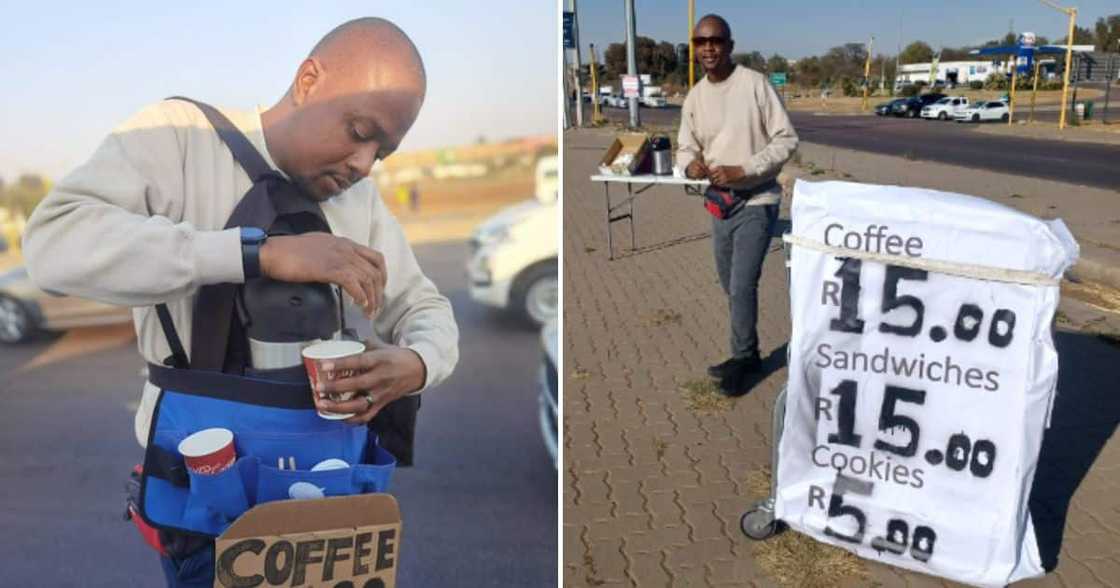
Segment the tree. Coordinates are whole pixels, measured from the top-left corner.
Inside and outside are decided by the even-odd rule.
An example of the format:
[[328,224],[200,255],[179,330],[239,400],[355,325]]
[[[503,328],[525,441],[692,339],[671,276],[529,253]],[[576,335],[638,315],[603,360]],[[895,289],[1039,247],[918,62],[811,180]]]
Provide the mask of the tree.
[[[1073,45],[1094,45],[1095,41],[1093,33],[1087,28],[1075,26],[1074,30],[1073,41]],[[1057,44],[1062,45],[1067,44],[1068,35],[1060,39]]]
[[788,72],[789,68],[789,64],[787,60],[780,55],[775,53],[775,54],[771,56],[767,62],[767,70],[770,72]]
[[910,44],[900,53],[899,58],[900,62],[904,64],[921,63],[928,63],[932,61],[934,53],[931,47],[923,41],[915,41]]
[[[654,79],[660,81],[664,80],[677,69],[678,62],[676,50],[672,44],[667,42],[658,43],[649,37],[638,36],[636,41],[635,54],[637,68],[639,74],[649,74]],[[614,79],[628,72],[628,63],[625,43],[611,43],[604,54],[604,61],[610,78]]]
[[24,216],[30,216],[31,212],[46,195],[51,187],[50,181],[44,177],[36,174],[22,174],[16,182],[10,185],[5,184],[0,192],[0,203],[14,212],[20,213]]
[[1103,52],[1118,50],[1118,42],[1120,42],[1120,13],[1106,18],[1104,17],[1099,18],[1095,25],[1095,29],[1094,33],[1096,49]]
[[733,62],[759,72],[766,72],[767,59],[758,51],[753,51],[749,53],[740,53],[731,55]]

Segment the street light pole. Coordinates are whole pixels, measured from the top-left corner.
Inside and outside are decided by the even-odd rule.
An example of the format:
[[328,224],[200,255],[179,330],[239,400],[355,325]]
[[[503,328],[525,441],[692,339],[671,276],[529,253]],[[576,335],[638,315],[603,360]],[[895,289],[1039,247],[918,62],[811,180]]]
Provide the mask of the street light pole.
[[1068,104],[1068,94],[1072,53],[1073,37],[1074,37],[1077,8],[1065,8],[1058,5],[1049,0],[1040,0],[1043,4],[1055,9],[1068,15],[1069,21],[1065,62],[1061,108],[1059,126],[1060,131],[1066,127],[1066,111]]
[[688,28],[688,38],[689,48],[688,57],[689,61],[688,72],[688,86],[691,91],[694,84],[695,76],[695,69],[694,46],[692,39],[695,20],[695,0],[689,0],[688,9],[688,17],[689,21]]
[[869,78],[872,49],[874,40],[874,36],[872,36],[869,42],[867,50],[867,57],[865,61],[864,82],[864,89],[861,109],[864,111],[868,110]]
[[583,124],[582,89],[581,64],[578,16],[576,0],[570,0],[570,10],[572,14],[572,39],[575,50],[575,74],[576,104],[575,109],[577,126],[582,128]]
[[[625,0],[625,9],[627,25],[627,55],[628,75],[636,78],[638,75],[636,59],[636,23],[634,9],[634,0]],[[629,111],[629,120],[631,128],[636,128],[640,125],[639,114],[639,101],[638,97],[628,97]],[[639,83],[639,94],[640,92],[640,81]]]

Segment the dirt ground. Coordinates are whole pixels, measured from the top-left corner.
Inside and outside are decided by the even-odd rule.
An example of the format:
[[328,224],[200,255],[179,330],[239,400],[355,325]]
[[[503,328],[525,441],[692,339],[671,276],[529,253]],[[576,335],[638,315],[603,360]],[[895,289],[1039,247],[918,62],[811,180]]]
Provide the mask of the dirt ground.
[[419,206],[417,211],[410,210],[407,202],[399,202],[395,188],[381,189],[382,197],[388,207],[402,224],[406,235],[412,243],[466,239],[477,225],[502,208],[534,197],[534,177],[532,169],[527,168],[489,177],[451,180],[429,180],[418,183]]

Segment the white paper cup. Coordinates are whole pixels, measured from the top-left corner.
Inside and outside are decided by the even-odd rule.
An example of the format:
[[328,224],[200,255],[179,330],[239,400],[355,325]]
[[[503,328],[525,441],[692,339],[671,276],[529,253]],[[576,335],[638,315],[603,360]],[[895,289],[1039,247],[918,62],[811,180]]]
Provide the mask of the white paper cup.
[[222,472],[230,468],[236,460],[232,431],[224,428],[212,428],[199,431],[185,438],[178,444],[178,449],[184,458],[188,469],[195,474],[204,475],[214,475]]
[[[301,353],[309,378],[313,395],[317,394],[316,389],[320,381],[326,381],[353,376],[355,372],[347,370],[328,372],[321,369],[322,362],[329,360],[335,360],[360,354],[366,351],[365,344],[355,341],[336,341],[332,340],[319,343],[304,348]],[[317,411],[322,418],[333,420],[339,420],[351,417],[355,414],[345,414]],[[353,396],[352,392],[333,394],[330,400],[339,401],[347,401]]]

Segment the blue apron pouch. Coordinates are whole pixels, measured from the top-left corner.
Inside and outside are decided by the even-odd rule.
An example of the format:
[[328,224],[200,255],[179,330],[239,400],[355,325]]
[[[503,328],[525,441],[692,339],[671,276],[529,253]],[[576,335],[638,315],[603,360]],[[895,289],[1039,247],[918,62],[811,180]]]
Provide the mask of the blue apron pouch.
[[[364,425],[355,426],[318,417],[303,367],[288,373],[270,374],[277,379],[233,375],[214,371],[179,369],[153,365],[149,366],[149,381],[162,390],[153,412],[141,483],[139,513],[149,525],[164,530],[218,536],[247,509],[259,503],[277,500],[385,491],[396,462]],[[196,475],[187,471],[177,445],[190,434],[213,426],[232,430],[238,459],[234,467],[215,475]],[[313,472],[309,470],[321,461],[334,458],[353,465],[349,468]]]

